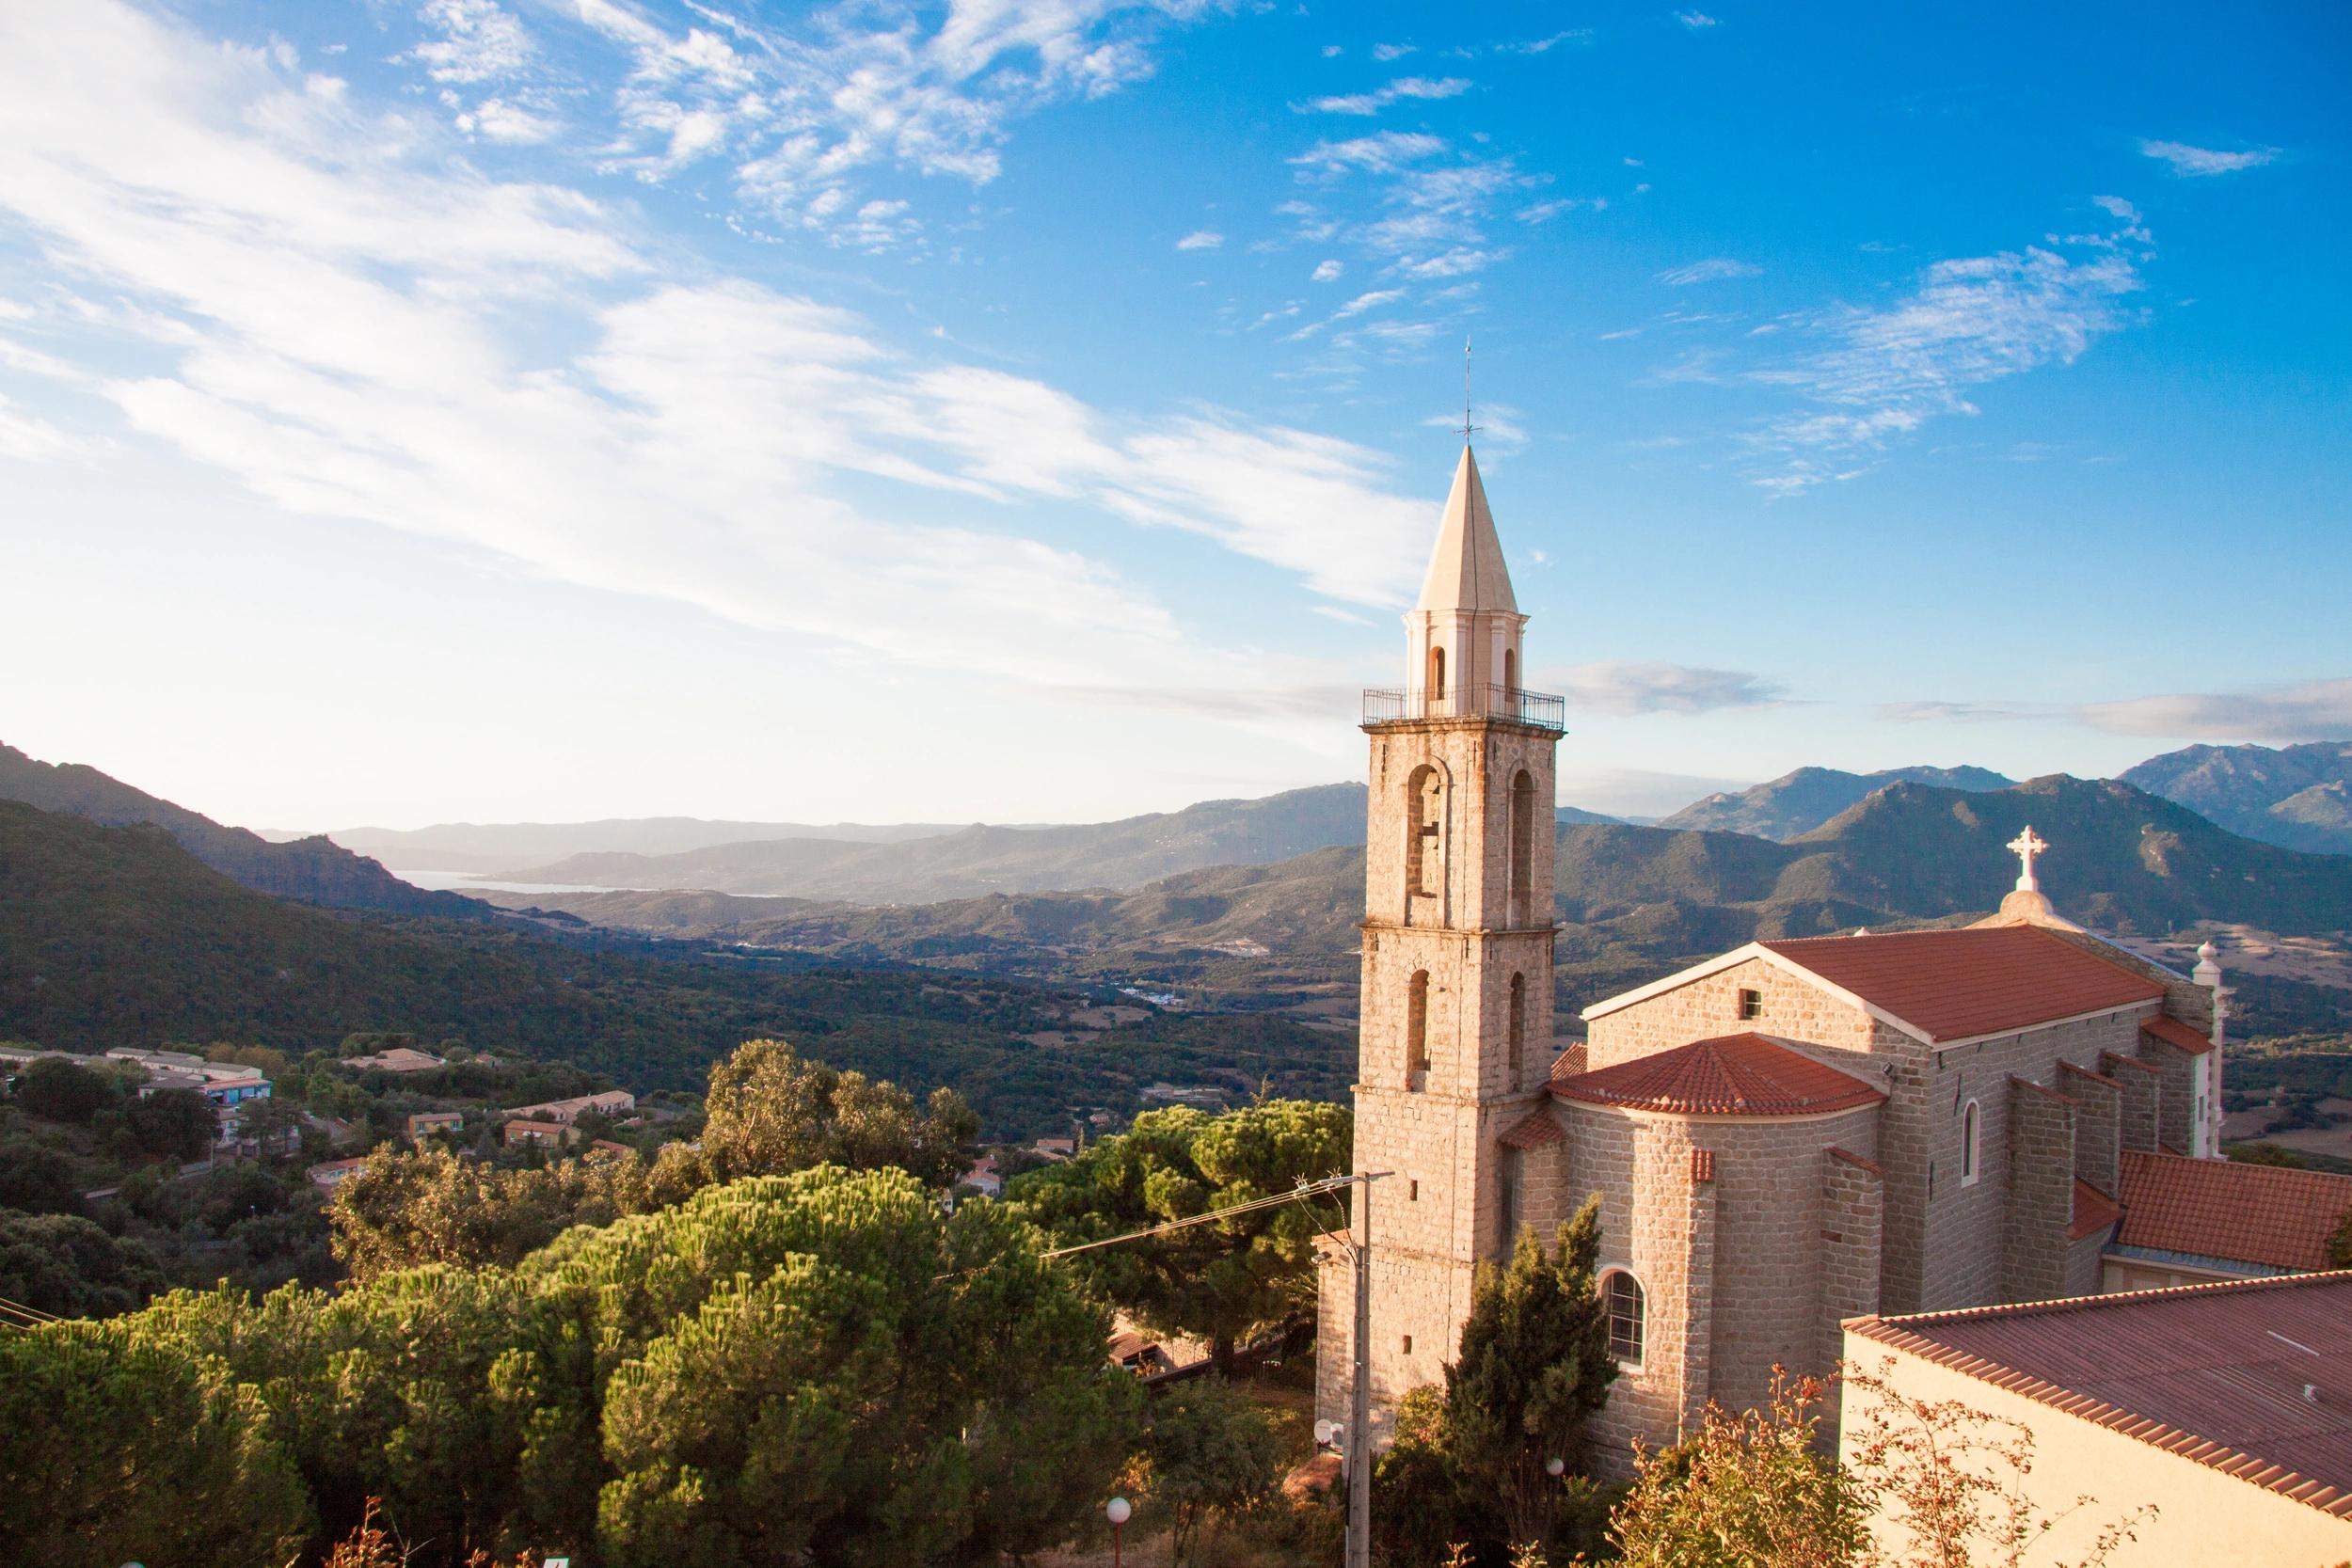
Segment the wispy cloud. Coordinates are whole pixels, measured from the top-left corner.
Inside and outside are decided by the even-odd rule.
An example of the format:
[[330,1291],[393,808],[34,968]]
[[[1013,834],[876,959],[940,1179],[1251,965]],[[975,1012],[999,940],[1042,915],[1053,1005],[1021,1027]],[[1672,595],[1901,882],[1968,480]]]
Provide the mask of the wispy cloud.
[[1752,263],[1727,258],[1711,258],[1661,272],[1656,275],[1657,280],[1669,286],[1681,287],[1708,282],[1754,277],[1760,274],[1761,268]]
[[1322,97],[1292,105],[1295,112],[1371,116],[1399,101],[1435,101],[1455,97],[1469,90],[1474,84],[1466,78],[1451,77],[1436,79],[1414,76],[1401,78],[1375,91]]
[[1539,678],[1564,691],[1572,709],[1616,717],[1664,713],[1686,714],[1771,705],[1787,700],[1780,685],[1752,673],[1661,662],[1603,661],[1546,674]]
[[1491,265],[1511,252],[1491,243],[1486,230],[1503,201],[1542,184],[1542,178],[1521,173],[1511,159],[1478,149],[1459,149],[1443,137],[1422,132],[1383,132],[1365,136],[1319,142],[1290,160],[1304,185],[1332,188],[1356,178],[1377,181],[1378,214],[1369,218],[1338,216],[1317,202],[1302,199],[1286,204],[1283,211],[1296,221],[1301,238],[1319,243],[1336,238],[1353,241],[1406,277],[1434,277],[1460,276]]
[[1876,704],[1874,715],[1883,721],[1907,723],[1938,722],[1986,722],[2051,717],[2049,710],[2013,704],[1963,701],[1925,700]]
[[2235,172],[2269,164],[2279,157],[2279,149],[2264,147],[2233,150],[2206,149],[2175,141],[2142,139],[2137,148],[2143,155],[2165,163],[2176,177],[2208,177]]
[[[403,57],[421,67],[469,133],[500,139],[546,141],[576,118],[577,152],[604,169],[660,183],[714,165],[727,170],[739,206],[758,223],[848,233],[843,242],[872,247],[873,227],[853,221],[866,202],[859,185],[876,173],[904,171],[985,184],[996,176],[1015,121],[1056,102],[1103,97],[1152,73],[1159,35],[1211,9],[1197,0],[991,0],[931,8],[904,0],[763,9],[741,0],[696,0],[676,19],[636,0],[580,0],[530,12],[535,27],[564,35],[565,115],[551,114],[549,51],[500,0],[426,0],[417,14],[421,40]],[[902,237],[920,232],[913,221],[897,226]]]
[[1327,259],[1317,264],[1311,276],[1313,282],[1324,283],[1337,280],[1344,272],[1343,263],[1334,259]]
[[1219,248],[1223,244],[1225,236],[1215,230],[1201,230],[1190,232],[1176,242],[1176,248],[1181,251],[1195,251]]
[[1374,46],[1372,55],[1376,62],[1387,63],[1405,57],[1418,52],[1418,45],[1381,43]]
[[1749,435],[1750,447],[1772,460],[1752,482],[1776,493],[1792,494],[1826,481],[1856,474],[1855,456],[1914,433],[1934,418],[1976,413],[1971,394],[1980,387],[2050,364],[2071,364],[2098,338],[2126,325],[2125,300],[2143,286],[2137,268],[2150,256],[2148,235],[2133,216],[2110,233],[2074,236],[2018,251],[1938,262],[1924,270],[1913,291],[1887,308],[1848,307],[1794,318],[1788,325],[1822,345],[1794,358],[1747,371],[1740,379],[1796,394],[1812,406],[1766,420]]
[[2335,678],[2233,693],[2170,694],[2088,705],[2075,710],[2076,717],[2094,727],[2118,734],[2218,742],[2248,741],[2280,744],[2326,739],[2352,739],[2352,678]]
[[1675,19],[1686,29],[1695,31],[1708,30],[1721,24],[1718,18],[1697,10],[1679,10],[1675,13]]
[[[1428,501],[1392,493],[1384,459],[1346,441],[1198,408],[1179,414],[1096,409],[1039,380],[898,348],[861,314],[737,278],[661,282],[628,214],[557,185],[496,181],[401,107],[371,108],[337,81],[303,73],[289,53],[227,49],[107,0],[23,0],[0,10],[0,208],[72,278],[113,304],[86,309],[61,293],[42,325],[78,333],[92,370],[60,369],[103,409],[92,427],[170,447],[295,516],[394,529],[502,558],[556,579],[683,603],[752,626],[788,628],[885,661],[1040,684],[1069,684],[1073,641],[1089,648],[1083,679],[1104,689],[1311,684],[1295,660],[1271,673],[1187,635],[1166,605],[1102,560],[1021,531],[1041,504],[1196,534],[1347,603],[1391,606],[1411,587],[1426,545]],[[0,443],[19,456],[71,461],[90,434],[32,418],[0,406]],[[862,201],[837,215],[843,225],[896,222],[888,202]]]

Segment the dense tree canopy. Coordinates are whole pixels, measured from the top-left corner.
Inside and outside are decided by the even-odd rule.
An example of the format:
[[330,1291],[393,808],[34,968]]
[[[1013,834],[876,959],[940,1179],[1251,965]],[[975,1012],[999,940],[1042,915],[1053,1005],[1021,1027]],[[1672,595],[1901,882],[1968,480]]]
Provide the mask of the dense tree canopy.
[[1069,1534],[1128,1453],[1138,1388],[1104,1361],[1104,1315],[1037,1255],[1043,1239],[998,1204],[944,1212],[930,1190],[903,1172],[819,1168],[707,1189],[675,1207],[571,1230],[513,1269],[431,1266],[385,1275],[334,1297],[290,1287],[257,1301],[237,1291],[174,1292],[137,1313],[0,1339],[0,1473],[31,1480],[0,1498],[0,1560],[156,1560],[199,1568],[287,1561],[294,1544],[350,1531],[373,1495],[425,1566],[527,1545],[612,1564],[877,1564],[1031,1551]]
[[803,1059],[787,1040],[749,1039],[711,1070],[700,1153],[712,1180],[724,1180],[751,1175],[783,1174],[828,1163],[857,1170],[898,1166],[935,1188],[947,1186],[966,1168],[971,1143],[978,1134],[978,1119],[954,1090],[937,1089],[919,1112],[911,1094],[893,1084]]
[[[1022,1177],[1009,1189],[1008,1200],[1069,1243],[1097,1240],[1287,1192],[1300,1182],[1344,1172],[1349,1167],[1351,1117],[1346,1108],[1315,1101],[1275,1101],[1215,1116],[1182,1107],[1144,1114],[1126,1133],[1104,1138],[1076,1160]],[[1312,1241],[1335,1217],[1335,1210],[1290,1203],[1182,1230],[1153,1241],[1088,1253],[1075,1262],[1098,1292],[1160,1331],[1208,1338],[1222,1363],[1251,1332],[1310,1313],[1314,1297]]]

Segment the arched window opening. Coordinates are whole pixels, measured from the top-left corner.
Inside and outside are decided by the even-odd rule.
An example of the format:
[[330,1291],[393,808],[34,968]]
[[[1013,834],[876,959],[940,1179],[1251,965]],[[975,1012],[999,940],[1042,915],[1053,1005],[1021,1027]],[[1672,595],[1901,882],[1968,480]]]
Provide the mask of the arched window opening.
[[1979,1173],[1979,1103],[1971,1100],[1963,1111],[1963,1144],[1962,1153],[1962,1182],[1963,1186],[1974,1184],[1978,1180]]
[[1523,1193],[1525,1154],[1521,1148],[1506,1145],[1500,1150],[1498,1201],[1498,1237],[1500,1253],[1506,1259],[1510,1256],[1524,1222]]
[[1643,1288],[1629,1271],[1615,1270],[1605,1275],[1600,1285],[1608,1320],[1611,1354],[1624,1367],[1638,1368],[1644,1358],[1645,1302]]
[[1509,854],[1508,883],[1510,902],[1509,916],[1512,926],[1525,927],[1534,925],[1536,913],[1533,907],[1533,881],[1532,871],[1535,828],[1535,791],[1531,773],[1522,768],[1516,776],[1512,786],[1509,823]]
[[1429,1064],[1427,1042],[1427,1025],[1429,977],[1427,971],[1418,971],[1413,975],[1409,985],[1406,1024],[1406,1088],[1416,1091],[1425,1088]]
[[1503,686],[1506,697],[1516,699],[1518,688],[1515,649],[1505,648],[1503,655],[1502,668],[1503,677]]
[[1446,665],[1445,651],[1442,646],[1433,646],[1430,650],[1429,663],[1428,696],[1431,703],[1442,702],[1446,693]]
[[1519,1087],[1524,1059],[1525,1008],[1525,979],[1523,974],[1515,973],[1511,978],[1508,994],[1507,1059],[1511,1089],[1515,1091]]
[[1440,847],[1443,794],[1442,780],[1435,768],[1424,766],[1414,770],[1407,782],[1406,867],[1406,920],[1413,918],[1411,900],[1422,897],[1434,898],[1439,894],[1443,859]]

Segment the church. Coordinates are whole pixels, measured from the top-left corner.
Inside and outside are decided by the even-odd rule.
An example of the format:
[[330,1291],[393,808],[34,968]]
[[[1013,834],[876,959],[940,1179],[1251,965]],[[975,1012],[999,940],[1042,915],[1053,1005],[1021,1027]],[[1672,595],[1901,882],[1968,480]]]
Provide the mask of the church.
[[[1592,1194],[1601,1196],[1601,1292],[1620,1373],[1590,1447],[1601,1474],[1624,1474],[1629,1439],[1670,1444],[1710,1401],[1733,1410],[1765,1402],[1774,1367],[1824,1375],[1837,1364],[1843,1321],[2328,1266],[2307,1194],[2272,1189],[2282,1174],[2219,1161],[2222,977],[2208,945],[2192,976],[2165,969],[2066,920],[2040,889],[2035,859],[2048,847],[2028,828],[2013,845],[2024,870],[1993,916],[1967,927],[1756,942],[1585,1007],[1583,1044],[1554,1048],[1554,768],[1564,702],[1521,689],[1525,631],[1473,452],[1464,446],[1420,599],[1407,614],[1405,684],[1365,693],[1370,795],[1354,1157],[1356,1171],[1388,1173],[1372,1186],[1370,1380],[1376,1427],[1410,1387],[1441,1383],[1470,1310],[1476,1267],[1506,1257],[1523,1227],[1546,1238]],[[1320,1274],[1318,1414],[1343,1420],[1351,1390],[1354,1271],[1327,1254]],[[2268,1204],[2295,1234],[2265,1253],[2241,1222]],[[2352,1199],[2332,1191],[2323,1230]]]

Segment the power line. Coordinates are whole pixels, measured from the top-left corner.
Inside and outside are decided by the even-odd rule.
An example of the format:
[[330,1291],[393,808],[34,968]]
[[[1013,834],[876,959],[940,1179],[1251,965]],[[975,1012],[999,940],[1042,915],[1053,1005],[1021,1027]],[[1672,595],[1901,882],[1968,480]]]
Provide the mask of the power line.
[[0,1308],[42,1322],[56,1322],[64,1321],[57,1316],[5,1298],[0,1298]]
[[1042,1252],[1037,1256],[1043,1260],[1149,1238],[1316,1196],[1354,1183],[1358,1177],[1329,1177],[1314,1182],[1303,1182],[1287,1192],[1171,1221],[1134,1232]]

